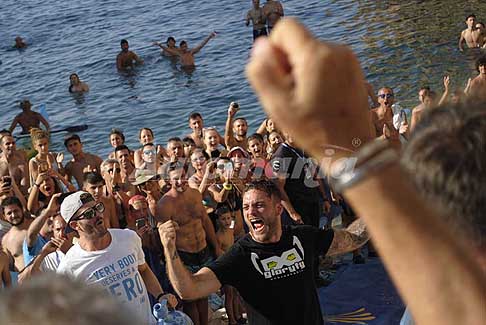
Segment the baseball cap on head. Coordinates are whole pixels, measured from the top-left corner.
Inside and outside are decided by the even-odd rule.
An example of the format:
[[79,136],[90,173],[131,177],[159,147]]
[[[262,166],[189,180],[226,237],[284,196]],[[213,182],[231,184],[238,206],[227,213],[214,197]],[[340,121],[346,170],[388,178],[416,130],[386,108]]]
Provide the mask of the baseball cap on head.
[[135,180],[136,181],[132,182],[132,185],[136,186],[144,183],[154,178],[156,178],[157,174],[155,172],[148,170],[141,169],[137,169],[135,172]]
[[248,158],[250,157],[247,151],[242,148],[242,147],[237,146],[235,147],[234,147],[228,152],[227,157],[229,158],[233,157],[236,152],[241,152],[243,156],[243,157]]
[[84,205],[92,201],[95,201],[92,195],[84,191],[78,191],[66,197],[62,202],[60,208],[60,214],[67,224],[65,231],[67,233],[74,231],[69,225],[69,223],[76,212]]

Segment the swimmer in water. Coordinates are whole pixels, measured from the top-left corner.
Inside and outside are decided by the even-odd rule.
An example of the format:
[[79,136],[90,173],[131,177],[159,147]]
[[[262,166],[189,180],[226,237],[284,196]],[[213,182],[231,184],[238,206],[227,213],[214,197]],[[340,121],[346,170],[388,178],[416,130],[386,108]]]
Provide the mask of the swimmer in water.
[[472,14],[467,16],[465,21],[468,27],[468,28],[462,31],[459,42],[459,49],[461,52],[464,51],[463,46],[464,41],[469,48],[477,48],[482,46],[483,39],[482,38],[482,31],[476,27],[476,15]]
[[[181,50],[176,46],[176,41],[174,37],[171,36],[167,38],[166,44],[166,48],[176,51],[177,51]],[[154,42],[153,45],[159,46],[162,50],[161,54],[168,57],[176,57],[178,56],[164,49],[164,45],[163,47],[159,42]]]
[[189,49],[186,41],[181,41],[179,49],[174,49],[164,46],[157,42],[152,44],[157,45],[165,51],[175,56],[179,56],[182,67],[195,67],[194,55],[198,53],[210,40],[216,36],[216,32],[212,32],[203,42],[193,49]]
[[22,113],[18,114],[14,119],[9,129],[11,134],[19,123],[22,128],[21,134],[28,134],[32,128],[39,128],[41,122],[49,133],[50,127],[48,121],[39,113],[31,110],[32,105],[29,100],[24,100],[20,102],[20,108],[22,109]]
[[70,76],[70,81],[69,92],[72,93],[79,93],[88,92],[89,90],[89,86],[85,83],[80,80],[78,75],[76,73],[72,73]]
[[284,10],[282,5],[279,1],[275,0],[267,0],[264,6],[263,5],[263,10],[266,18],[268,29],[268,33],[270,33],[273,28],[278,21],[278,20],[284,16]]
[[253,8],[248,11],[246,18],[246,26],[249,26],[251,20],[253,24],[253,37],[254,41],[258,37],[267,35],[266,22],[266,17],[264,13],[263,8],[260,8],[260,0],[252,0],[253,4]]
[[27,47],[27,45],[23,39],[19,36],[18,35],[15,39],[15,43],[14,48],[19,49],[23,49]]
[[133,51],[129,51],[129,45],[127,40],[123,39],[120,41],[121,51],[118,55],[116,61],[118,70],[123,70],[129,68],[133,68],[134,64],[143,64],[143,60],[136,55]]

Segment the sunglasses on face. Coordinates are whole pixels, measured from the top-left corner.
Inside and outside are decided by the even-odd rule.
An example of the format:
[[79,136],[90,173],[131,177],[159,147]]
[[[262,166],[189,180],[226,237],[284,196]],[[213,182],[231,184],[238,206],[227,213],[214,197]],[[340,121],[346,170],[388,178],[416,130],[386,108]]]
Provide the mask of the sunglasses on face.
[[156,154],[155,150],[147,150],[142,152],[144,153],[142,154],[149,155],[154,155]]
[[115,170],[116,173],[120,173],[121,171],[121,169],[119,168],[113,169],[115,168],[110,168],[112,169],[108,169],[108,170],[109,173],[113,173]]
[[193,162],[202,162],[206,160],[207,159],[203,156],[199,157],[198,157],[191,160]]
[[96,215],[96,213],[103,213],[105,209],[104,205],[101,201],[100,203],[98,203],[92,207],[87,209],[81,214],[76,218],[71,221],[85,220],[88,220],[93,219]]
[[394,94],[381,94],[377,96],[383,99],[388,98],[386,99],[393,98],[394,96]]

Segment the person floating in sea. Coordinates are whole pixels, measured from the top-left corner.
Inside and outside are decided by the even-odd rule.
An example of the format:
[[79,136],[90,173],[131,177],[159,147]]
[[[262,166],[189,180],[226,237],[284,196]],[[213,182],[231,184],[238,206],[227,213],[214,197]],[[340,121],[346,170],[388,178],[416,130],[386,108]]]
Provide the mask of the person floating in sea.
[[177,57],[177,55],[172,52],[167,51],[165,48],[167,48],[174,51],[180,51],[180,50],[176,45],[176,41],[174,37],[170,36],[169,38],[168,36],[166,43],[166,47],[162,46],[160,43],[156,42],[153,43],[153,45],[156,45],[162,48],[161,54],[168,57]]
[[464,51],[463,44],[465,41],[468,48],[477,48],[482,46],[482,34],[481,29],[476,28],[476,15],[472,14],[467,16],[465,22],[467,24],[468,28],[462,31],[460,36],[459,45],[459,49],[462,53],[463,49]]
[[266,18],[268,30],[268,33],[270,33],[275,25],[278,21],[278,20],[284,16],[284,10],[282,5],[279,1],[275,0],[267,0],[264,6],[263,5],[263,10]]
[[117,69],[121,70],[129,68],[133,68],[134,64],[143,64],[143,60],[136,55],[133,51],[129,51],[129,45],[127,40],[126,39],[122,39],[120,43],[121,48],[121,52],[118,55],[116,61],[117,65]]
[[158,46],[168,53],[179,57],[182,67],[195,67],[194,55],[198,53],[210,40],[216,36],[216,32],[213,32],[208,35],[205,40],[195,48],[189,49],[186,41],[181,41],[179,49],[175,48],[172,48],[164,46],[158,42],[154,42],[153,44]]
[[476,68],[479,73],[479,75],[472,79],[468,79],[468,84],[466,87],[465,92],[467,96],[471,96],[477,99],[482,100],[486,100],[486,55],[479,58],[476,62]]
[[260,6],[260,0],[252,0],[253,4],[253,8],[248,11],[246,18],[246,26],[249,26],[251,19],[253,26],[253,37],[254,41],[258,37],[267,35],[266,22],[266,17],[263,10]]
[[27,47],[27,45],[23,39],[19,36],[18,35],[15,39],[15,43],[14,48],[19,49],[23,49]]
[[89,87],[86,83],[81,81],[76,73],[72,73],[70,76],[70,81],[69,92],[72,93],[80,93],[87,92],[89,91]]
[[49,133],[50,127],[48,121],[39,113],[31,110],[32,105],[29,100],[24,100],[20,102],[20,108],[22,109],[22,113],[18,114],[14,119],[9,129],[11,134],[19,123],[22,128],[22,134],[28,134],[32,128],[40,128],[40,124],[41,122]]

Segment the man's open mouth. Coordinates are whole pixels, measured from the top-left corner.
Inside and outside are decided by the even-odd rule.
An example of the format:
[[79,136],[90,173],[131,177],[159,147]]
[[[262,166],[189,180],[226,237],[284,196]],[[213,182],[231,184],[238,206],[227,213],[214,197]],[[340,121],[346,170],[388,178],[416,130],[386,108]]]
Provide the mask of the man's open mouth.
[[262,230],[265,226],[265,224],[262,219],[251,219],[250,222],[254,231],[258,232]]

